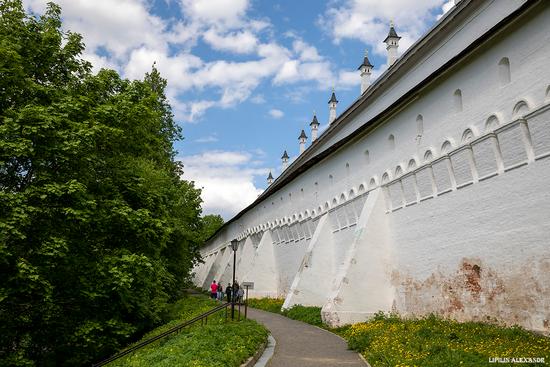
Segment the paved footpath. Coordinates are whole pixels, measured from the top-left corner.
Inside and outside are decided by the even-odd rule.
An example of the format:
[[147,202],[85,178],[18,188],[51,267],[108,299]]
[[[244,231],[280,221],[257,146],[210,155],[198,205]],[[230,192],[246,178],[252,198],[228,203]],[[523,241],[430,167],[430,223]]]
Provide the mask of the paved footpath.
[[276,341],[275,352],[267,366],[272,367],[336,367],[340,366],[353,367],[366,367],[366,365],[356,352],[347,349],[347,345],[344,340],[332,333],[299,321],[293,320],[280,315],[255,309],[249,308],[248,313],[249,317],[265,325],[270,331]]

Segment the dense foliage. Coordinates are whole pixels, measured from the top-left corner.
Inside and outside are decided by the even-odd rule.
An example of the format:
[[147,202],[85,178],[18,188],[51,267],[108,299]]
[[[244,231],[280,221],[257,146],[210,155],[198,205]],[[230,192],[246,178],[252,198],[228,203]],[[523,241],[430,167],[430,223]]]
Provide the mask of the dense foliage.
[[[268,332],[266,328],[252,320],[231,321],[225,319],[225,311],[223,310],[218,313],[210,316],[206,325],[197,324],[184,329],[177,334],[161,340],[139,350],[113,363],[113,367],[183,366],[210,367],[237,367],[256,352],[261,345],[266,342]],[[177,302],[170,310],[170,316],[173,320],[147,334],[144,339],[154,336],[219,304],[215,301],[204,297],[190,297]]]
[[196,259],[202,231],[200,191],[191,183],[180,180],[181,168],[174,158],[173,142],[181,137],[164,94],[166,84],[155,68],[141,81],[125,81],[115,71],[103,70],[92,76],[91,65],[80,57],[84,47],[80,35],[61,31],[60,8],[50,3],[44,15],[36,17],[25,14],[20,0],[2,0],[0,4],[0,264],[0,365],[83,365],[111,353],[130,338],[150,329],[158,324],[169,300],[177,296]]
[[223,218],[219,215],[210,214],[204,216],[201,221],[202,223],[202,229],[201,240],[204,245],[206,242],[217,230],[223,226],[224,222]]
[[[363,354],[373,367],[392,365],[390,366],[480,366],[489,365],[489,358],[544,358],[547,362],[550,357],[550,339],[524,330],[518,327],[506,328],[484,323],[469,322],[461,323],[432,316],[418,319],[403,319],[395,315],[385,316],[380,312],[372,321],[353,325],[343,333],[351,348]],[[529,366],[545,365],[535,363]],[[514,365],[506,363],[502,365]]]

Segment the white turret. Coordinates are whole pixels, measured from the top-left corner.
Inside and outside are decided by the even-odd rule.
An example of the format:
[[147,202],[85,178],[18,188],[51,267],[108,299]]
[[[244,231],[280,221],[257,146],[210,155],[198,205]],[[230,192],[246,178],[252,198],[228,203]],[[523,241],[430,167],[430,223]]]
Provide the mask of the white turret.
[[288,161],[289,157],[286,150],[285,150],[282,157],[281,156],[282,161],[283,171],[288,167]]
[[319,125],[320,125],[318,121],[315,112],[312,120],[310,124],[311,130],[311,132],[312,142],[316,140],[318,135],[318,131]]
[[302,128],[299,138],[299,146],[300,154],[302,154],[305,150],[305,144],[307,140],[307,137],[303,129]]
[[367,90],[371,83],[370,79],[373,66],[370,62],[368,58],[368,50],[366,50],[363,62],[358,68],[359,71],[360,69],[361,81],[361,94],[362,94]]
[[268,177],[267,176],[267,181],[268,185],[271,185],[273,183],[273,179],[274,179],[270,170]]
[[386,43],[387,55],[387,61],[389,67],[397,60],[398,56],[398,45],[400,38],[395,31],[393,21],[390,21],[390,28],[387,38],[382,42]]
[[334,91],[334,88],[333,88],[331,97],[329,101],[328,100],[329,108],[329,124],[331,124],[336,118],[336,108],[338,103],[338,99],[337,101]]

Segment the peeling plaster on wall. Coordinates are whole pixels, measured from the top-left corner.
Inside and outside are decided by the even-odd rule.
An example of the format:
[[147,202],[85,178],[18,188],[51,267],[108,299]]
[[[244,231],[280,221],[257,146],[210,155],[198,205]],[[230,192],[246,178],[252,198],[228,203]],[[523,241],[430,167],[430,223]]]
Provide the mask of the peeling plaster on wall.
[[406,316],[422,316],[433,313],[461,321],[497,321],[509,325],[519,325],[548,334],[550,315],[548,308],[550,297],[550,259],[529,258],[528,266],[500,269],[490,267],[478,258],[463,258],[454,272],[435,271],[423,280],[415,279],[405,272],[394,270],[392,274],[392,283],[396,288],[396,310]]

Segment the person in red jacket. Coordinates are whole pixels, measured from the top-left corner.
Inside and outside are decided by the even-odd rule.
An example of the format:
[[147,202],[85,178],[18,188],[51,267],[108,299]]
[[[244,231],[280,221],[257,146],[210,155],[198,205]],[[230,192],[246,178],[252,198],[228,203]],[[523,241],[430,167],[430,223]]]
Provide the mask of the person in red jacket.
[[211,297],[214,299],[216,299],[217,293],[218,285],[217,285],[215,280],[213,280],[211,286],[210,285],[211,291]]

